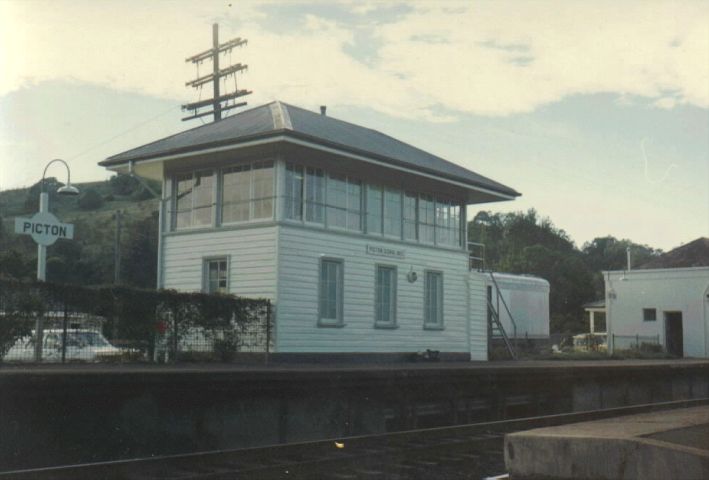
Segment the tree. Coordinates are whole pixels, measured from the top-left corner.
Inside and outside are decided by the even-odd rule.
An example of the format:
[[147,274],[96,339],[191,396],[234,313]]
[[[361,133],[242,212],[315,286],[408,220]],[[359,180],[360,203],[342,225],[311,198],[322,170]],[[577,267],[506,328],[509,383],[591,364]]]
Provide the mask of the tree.
[[156,283],[158,234],[158,215],[156,211],[151,216],[131,223],[127,227],[126,231],[127,243],[123,257],[122,266],[123,278],[126,283],[134,287],[155,288]]
[[78,201],[79,207],[84,210],[95,210],[99,208],[103,205],[103,199],[97,191],[93,189],[87,189],[81,196]]

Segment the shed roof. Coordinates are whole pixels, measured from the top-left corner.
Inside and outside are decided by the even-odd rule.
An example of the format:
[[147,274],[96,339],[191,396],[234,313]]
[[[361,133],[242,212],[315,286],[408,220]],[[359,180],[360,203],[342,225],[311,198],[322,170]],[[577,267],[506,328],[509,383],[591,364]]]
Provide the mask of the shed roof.
[[520,196],[518,192],[513,189],[481,175],[377,131],[277,101],[235,114],[221,121],[191,129],[112,156],[98,164],[107,167],[122,165],[132,161],[139,162],[182,153],[196,153],[210,148],[238,144],[271,137],[284,136],[335,149],[364,156],[395,165],[453,180],[472,186],[484,188],[511,197]]

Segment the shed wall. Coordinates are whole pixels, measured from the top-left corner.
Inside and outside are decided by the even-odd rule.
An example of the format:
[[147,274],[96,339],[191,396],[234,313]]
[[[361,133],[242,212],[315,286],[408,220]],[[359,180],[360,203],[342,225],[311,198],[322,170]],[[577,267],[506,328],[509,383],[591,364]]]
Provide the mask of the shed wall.
[[[709,325],[709,300],[706,296],[709,292],[709,267],[701,269],[675,269],[621,272],[608,272],[605,277],[606,285],[607,322],[609,335],[633,335],[650,336],[659,335],[661,345],[666,345],[664,312],[682,312],[684,356],[707,357],[709,353],[707,349]],[[653,308],[657,310],[656,321],[643,321],[643,312],[644,308]]]

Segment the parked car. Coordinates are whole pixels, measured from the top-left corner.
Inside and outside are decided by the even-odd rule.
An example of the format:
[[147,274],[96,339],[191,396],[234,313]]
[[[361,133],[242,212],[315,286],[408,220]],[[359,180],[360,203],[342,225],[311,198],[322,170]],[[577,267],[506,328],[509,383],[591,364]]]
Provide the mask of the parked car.
[[[96,362],[120,358],[127,350],[115,347],[98,331],[86,329],[71,329],[67,331],[65,360],[70,361],[77,361]],[[17,340],[2,359],[8,362],[33,362],[35,358],[35,337],[34,333],[30,336],[26,336]],[[59,329],[44,330],[43,339],[42,362],[61,362],[62,356],[62,341],[63,331]]]

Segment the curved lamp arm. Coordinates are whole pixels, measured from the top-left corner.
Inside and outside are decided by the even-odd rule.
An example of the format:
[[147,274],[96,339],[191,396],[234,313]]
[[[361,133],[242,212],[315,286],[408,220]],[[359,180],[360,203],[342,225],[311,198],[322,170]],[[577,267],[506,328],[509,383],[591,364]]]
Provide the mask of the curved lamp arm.
[[46,173],[50,165],[56,162],[62,163],[65,167],[67,171],[67,183],[65,187],[61,187],[60,190],[64,189],[67,194],[71,195],[75,195],[79,193],[77,189],[71,186],[70,173],[70,169],[68,165],[64,160],[60,159],[52,159],[45,167],[43,173],[41,184],[41,192],[45,192],[45,179]]

